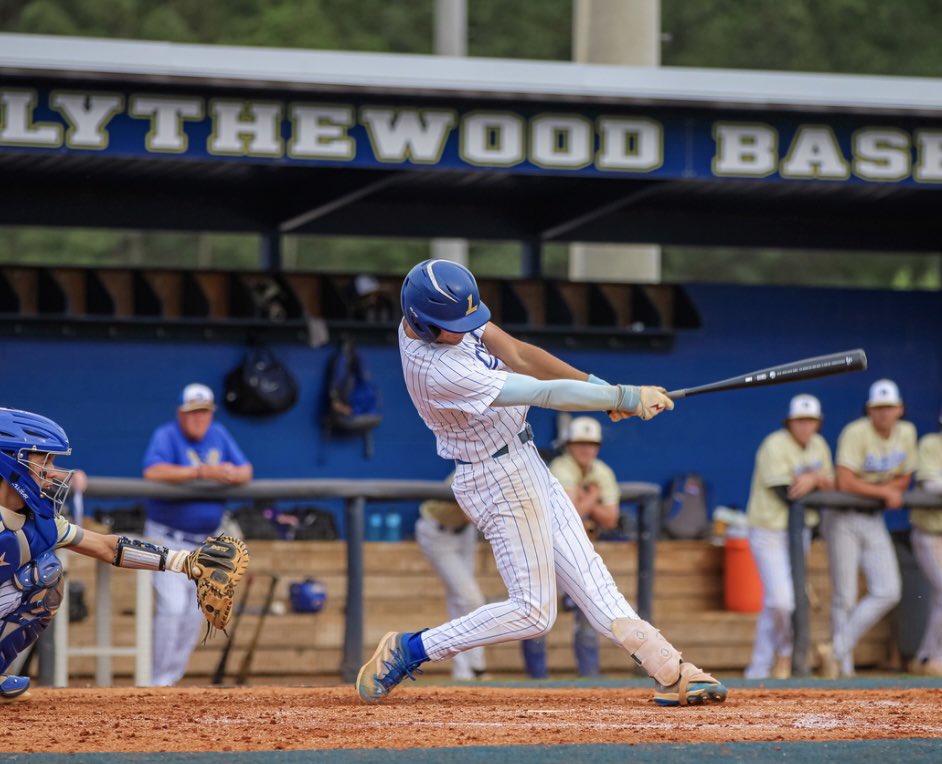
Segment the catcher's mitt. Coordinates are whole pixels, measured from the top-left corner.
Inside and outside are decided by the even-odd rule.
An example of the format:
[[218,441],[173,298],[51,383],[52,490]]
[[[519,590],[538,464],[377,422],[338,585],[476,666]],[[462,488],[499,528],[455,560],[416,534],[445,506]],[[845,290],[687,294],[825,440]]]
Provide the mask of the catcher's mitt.
[[235,588],[246,571],[250,557],[247,548],[243,541],[232,536],[209,537],[202,545],[187,556],[183,564],[184,573],[196,583],[198,605],[207,621],[207,630],[204,640],[213,634],[216,629],[225,630],[232,616]]

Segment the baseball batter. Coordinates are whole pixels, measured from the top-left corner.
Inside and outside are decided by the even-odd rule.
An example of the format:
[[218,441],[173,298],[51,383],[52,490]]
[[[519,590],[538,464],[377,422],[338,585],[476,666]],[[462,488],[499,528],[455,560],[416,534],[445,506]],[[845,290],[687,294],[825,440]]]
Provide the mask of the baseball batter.
[[[862,636],[899,602],[901,595],[901,579],[896,555],[882,512],[829,509],[822,512],[822,530],[826,539],[832,588],[832,645],[823,647],[821,657],[824,674],[850,677],[854,675],[853,650]],[[916,429],[910,422],[901,421],[904,406],[897,386],[892,380],[881,379],[871,385],[866,406],[867,415],[845,426],[838,439],[836,485],[839,490],[881,499],[887,509],[902,509],[902,494],[908,487],[917,462]],[[858,601],[858,569],[863,569],[868,593]]]
[[[942,509],[914,508],[911,513],[912,530],[911,537],[914,555],[932,590],[932,597],[926,630],[911,667],[912,672],[932,676],[942,676]],[[932,433],[921,437],[918,446],[918,464],[917,479],[924,490],[942,495],[942,433]]]
[[556,618],[557,580],[597,631],[625,649],[656,682],[655,701],[663,706],[725,701],[727,688],[688,661],[650,624],[639,618],[615,585],[613,578],[592,546],[571,500],[540,458],[525,418],[530,405],[570,411],[609,411],[613,422],[636,415],[646,420],[674,406],[662,388],[608,384],[569,365],[541,349],[517,340],[490,322],[490,311],[480,298],[474,277],[465,267],[445,260],[427,260],[415,266],[404,279],[401,296],[404,319],[399,330],[400,351],[407,390],[421,417],[436,436],[438,455],[456,463],[453,491],[461,507],[489,541],[509,597],[423,632],[387,633],[357,677],[357,688],[362,701],[380,703],[406,677],[412,678],[424,661],[442,660],[475,647],[547,634]]
[[[758,619],[752,658],[745,672],[745,678],[787,678],[791,673],[793,639],[792,616],[795,606],[787,530],[789,503],[815,490],[833,489],[833,466],[830,448],[818,432],[821,422],[821,405],[815,396],[803,394],[792,398],[784,427],[770,434],[763,440],[757,453],[747,508],[750,547],[763,584],[763,607]],[[817,521],[817,513],[807,512],[805,524],[810,525]],[[810,543],[810,529],[806,527],[804,542],[806,549]]]

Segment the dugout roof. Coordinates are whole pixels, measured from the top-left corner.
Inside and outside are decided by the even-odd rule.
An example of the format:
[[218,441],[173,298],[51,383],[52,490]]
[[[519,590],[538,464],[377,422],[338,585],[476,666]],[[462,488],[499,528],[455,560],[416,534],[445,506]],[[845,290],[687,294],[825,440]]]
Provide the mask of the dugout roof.
[[942,193],[942,80],[668,68],[650,69],[543,62],[270,49],[0,34],[0,224],[51,225],[192,230],[560,241],[620,241],[699,245],[750,245],[938,251]]

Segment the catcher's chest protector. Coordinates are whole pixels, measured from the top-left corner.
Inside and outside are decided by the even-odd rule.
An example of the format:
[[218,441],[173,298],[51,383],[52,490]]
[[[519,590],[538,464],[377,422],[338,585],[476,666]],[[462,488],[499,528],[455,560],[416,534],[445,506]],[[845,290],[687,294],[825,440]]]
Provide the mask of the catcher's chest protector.
[[54,518],[42,518],[34,515],[27,517],[4,508],[0,508],[0,584],[12,579],[17,570],[27,563],[53,548],[57,538],[57,530]]

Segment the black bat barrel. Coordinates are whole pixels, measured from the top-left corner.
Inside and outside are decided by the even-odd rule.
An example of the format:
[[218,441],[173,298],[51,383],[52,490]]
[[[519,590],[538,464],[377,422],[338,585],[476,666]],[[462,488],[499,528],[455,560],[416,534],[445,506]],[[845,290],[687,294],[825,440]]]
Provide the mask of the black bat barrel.
[[742,375],[696,387],[669,391],[668,396],[674,400],[705,393],[781,384],[867,369],[867,359],[865,351],[860,348],[847,351],[804,359],[755,371]]

